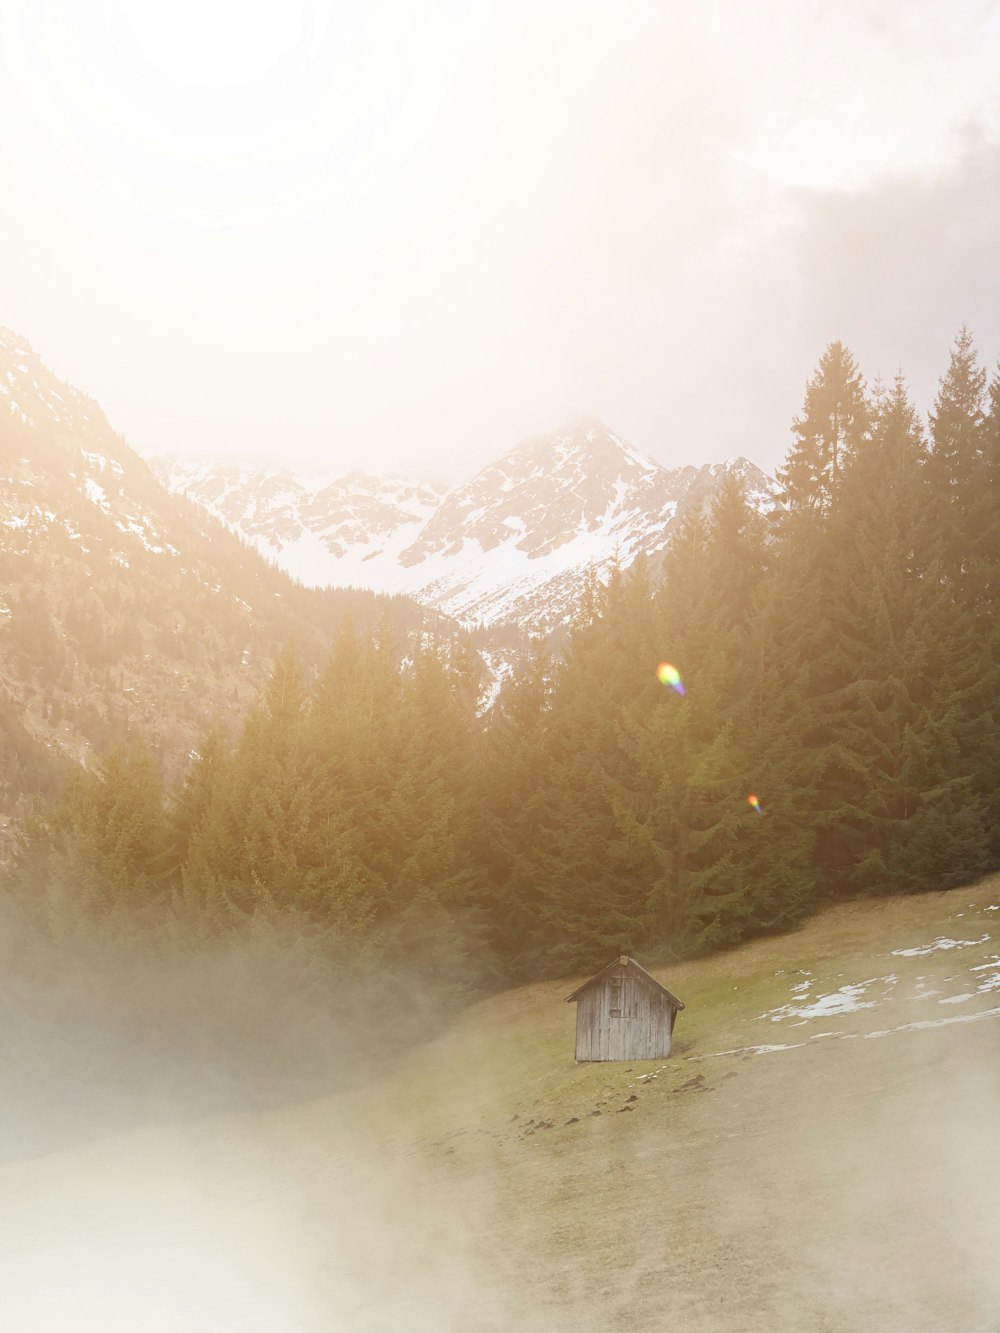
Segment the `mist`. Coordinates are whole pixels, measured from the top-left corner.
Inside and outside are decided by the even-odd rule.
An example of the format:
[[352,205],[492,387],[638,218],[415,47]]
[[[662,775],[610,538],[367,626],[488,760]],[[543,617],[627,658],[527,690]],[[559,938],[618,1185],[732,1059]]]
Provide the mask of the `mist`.
[[[995,1023],[921,1024],[927,1003],[912,999],[804,1044],[730,1048],[732,1019],[684,1028],[668,1065],[574,1065],[566,982],[545,983],[444,1016],[428,978],[342,973],[324,1008],[302,977],[321,951],[272,930],[196,957],[133,965],[105,946],[103,966],[74,948],[27,958],[7,928],[3,997],[10,1041],[3,1095],[5,1161],[0,1167],[0,1226],[4,1320],[21,1333],[213,1330],[482,1330],[657,1329],[669,1321],[698,1333],[738,1329],[995,1327],[1000,1293],[993,1256],[1000,1241],[1000,1176],[992,1130],[1000,1083]],[[718,977],[757,987],[770,958],[807,956],[817,940],[836,938],[837,923],[814,922],[806,939],[781,939],[672,972],[690,1002]],[[965,974],[945,951],[912,962],[929,994]],[[388,1040],[404,1003],[424,1034],[437,1003],[430,1043]],[[968,919],[975,916],[961,889],[939,898]],[[394,997],[378,1022],[374,996],[389,983]],[[262,1105],[260,1075],[285,1104]]]

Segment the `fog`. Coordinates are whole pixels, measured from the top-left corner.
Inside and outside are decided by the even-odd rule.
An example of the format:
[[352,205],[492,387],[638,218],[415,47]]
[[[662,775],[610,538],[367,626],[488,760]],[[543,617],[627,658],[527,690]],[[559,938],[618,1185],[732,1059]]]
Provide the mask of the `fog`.
[[433,1034],[464,999],[472,971],[452,962],[449,935],[428,947],[419,913],[405,914],[379,933],[378,943],[333,938],[292,913],[258,914],[226,935],[207,934],[175,913],[113,911],[92,922],[72,908],[49,908],[54,925],[40,929],[33,914],[1,898],[0,952],[6,1055],[0,1110],[0,1161],[33,1156],[143,1123],[276,1105],[364,1083],[403,1043]]
[[[698,1333],[738,1330],[995,1328],[1000,1314],[1000,1166],[994,1140],[1000,1081],[997,1018],[920,1027],[927,1001],[853,1014],[840,1039],[808,1040],[799,1025],[765,1054],[733,1048],[723,1008],[713,1010],[720,1030],[707,1033],[682,1014],[674,1057],[662,1067],[574,1066],[566,983],[547,983],[449,1011],[425,976],[340,971],[323,999],[310,973],[322,951],[269,930],[226,946],[131,963],[112,945],[39,952],[7,928],[3,994],[7,1039],[3,1093],[5,1162],[0,1167],[0,1286],[4,1324],[20,1333],[153,1333],[433,1329],[552,1331],[677,1326]],[[937,951],[912,963],[931,993],[975,960]],[[701,967],[691,963],[679,977],[689,1001]],[[388,1030],[409,1019],[407,1042],[393,1046]],[[768,945],[794,957],[794,941]]]

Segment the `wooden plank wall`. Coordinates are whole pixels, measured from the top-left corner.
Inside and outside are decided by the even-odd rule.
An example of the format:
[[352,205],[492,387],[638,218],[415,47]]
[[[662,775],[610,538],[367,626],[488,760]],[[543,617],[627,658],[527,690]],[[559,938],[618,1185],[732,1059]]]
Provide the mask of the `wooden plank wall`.
[[672,1008],[664,996],[637,977],[620,967],[583,993],[577,1002],[576,1057],[577,1061],[629,1060],[666,1058],[670,1053]]

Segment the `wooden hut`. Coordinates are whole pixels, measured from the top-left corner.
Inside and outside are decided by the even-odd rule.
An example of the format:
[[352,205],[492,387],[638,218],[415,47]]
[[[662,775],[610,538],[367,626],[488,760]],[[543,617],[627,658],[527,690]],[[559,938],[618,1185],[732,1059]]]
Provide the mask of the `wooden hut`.
[[566,1002],[577,1002],[576,1057],[577,1062],[657,1059],[669,1056],[673,1028],[677,1013],[684,1008],[683,1003],[667,990],[630,956],[623,955],[567,996]]

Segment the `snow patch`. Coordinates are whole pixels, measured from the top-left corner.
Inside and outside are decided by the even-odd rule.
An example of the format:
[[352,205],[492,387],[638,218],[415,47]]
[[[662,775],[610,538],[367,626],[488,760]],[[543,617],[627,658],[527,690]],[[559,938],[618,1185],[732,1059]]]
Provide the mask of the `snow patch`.
[[1000,990],[1000,958],[994,958],[988,962],[972,968],[971,972],[976,973],[983,972],[987,974],[981,979],[977,979],[976,989],[978,993],[986,993]]
[[827,1017],[877,1007],[878,1001],[863,999],[869,987],[879,981],[891,986],[898,979],[894,974],[882,977],[872,978],[864,982],[845,985],[836,991],[818,996],[810,1001],[804,993],[811,983],[807,981],[799,983],[792,987],[793,993],[798,991],[797,1000],[759,1016],[777,1023],[793,1017],[803,1022],[816,1017]]
[[714,1052],[703,1056],[689,1056],[688,1059],[693,1061],[716,1058],[726,1056],[748,1054],[763,1054],[800,1048],[808,1044],[807,1041],[787,1044],[761,1044],[729,1049],[718,1052]]
[[938,951],[956,949],[975,946],[990,941],[991,937],[987,932],[978,940],[956,940],[946,937],[938,937],[930,945],[890,951],[892,956],[909,957],[922,957]]
[[865,1034],[866,1039],[874,1039],[905,1031],[931,1029],[959,1023],[975,1022],[995,1017],[1000,1017],[1000,1007],[992,1009],[929,1020],[922,1020],[906,1023],[893,1028],[873,1031]]

